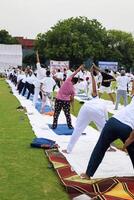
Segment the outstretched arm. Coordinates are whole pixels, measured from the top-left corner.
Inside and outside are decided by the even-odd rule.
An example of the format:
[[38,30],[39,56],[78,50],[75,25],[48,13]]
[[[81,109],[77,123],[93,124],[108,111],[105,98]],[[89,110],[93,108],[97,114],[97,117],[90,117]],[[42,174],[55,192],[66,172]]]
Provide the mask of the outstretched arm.
[[96,83],[93,73],[93,68],[91,68],[91,72],[90,70],[92,81],[92,96],[95,97],[97,96],[97,92]]
[[127,139],[124,144],[123,149],[124,150],[132,143],[134,142],[134,130],[131,131],[133,132],[131,132],[129,137]]
[[78,69],[71,75],[72,78],[84,67],[83,64],[78,67],[80,68],[76,68]]
[[101,72],[101,69],[98,67],[93,63],[92,68],[97,71],[100,72]]
[[36,52],[36,57],[37,63],[40,63],[39,54],[37,50]]

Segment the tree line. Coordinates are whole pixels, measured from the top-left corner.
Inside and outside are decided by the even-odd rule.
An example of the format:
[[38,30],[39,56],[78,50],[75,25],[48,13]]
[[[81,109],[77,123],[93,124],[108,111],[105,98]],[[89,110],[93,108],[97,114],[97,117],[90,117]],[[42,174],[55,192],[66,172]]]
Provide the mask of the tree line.
[[[50,28],[50,30],[44,33],[39,33],[35,40],[35,49],[39,51],[41,61],[44,63],[48,60],[69,60],[71,66],[75,66],[80,64],[88,60],[98,63],[98,61],[115,61],[119,63],[119,66],[122,66],[129,70],[132,68],[134,69],[134,39],[132,34],[130,33],[118,30],[108,30],[99,22],[95,19],[91,20],[86,17],[79,17],[73,18],[66,19],[58,22],[57,24]],[[1,30],[0,33],[0,43],[6,42],[10,42],[11,36],[4,38],[3,35],[1,38]],[[28,59],[32,60],[32,58],[27,58],[23,60],[27,63]],[[35,55],[33,55],[33,59],[35,62]]]

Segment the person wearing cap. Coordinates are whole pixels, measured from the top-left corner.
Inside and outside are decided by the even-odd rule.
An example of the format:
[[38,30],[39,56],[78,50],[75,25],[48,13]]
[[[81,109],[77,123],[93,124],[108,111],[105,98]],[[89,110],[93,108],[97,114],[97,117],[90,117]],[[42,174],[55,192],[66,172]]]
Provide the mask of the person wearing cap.
[[120,77],[119,75],[116,79],[117,83],[117,88],[116,99],[115,110],[118,110],[118,106],[120,101],[121,96],[122,97],[124,101],[124,105],[125,107],[128,103],[127,94],[127,85],[130,83],[131,79],[127,76],[125,75],[125,71],[123,68],[120,73]]

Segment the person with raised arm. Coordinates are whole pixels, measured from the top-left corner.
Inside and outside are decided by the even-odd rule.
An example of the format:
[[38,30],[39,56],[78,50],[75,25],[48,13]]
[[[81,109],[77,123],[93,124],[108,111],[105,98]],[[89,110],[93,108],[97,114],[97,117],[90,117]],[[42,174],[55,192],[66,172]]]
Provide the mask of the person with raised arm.
[[100,72],[102,76],[102,80],[100,88],[100,92],[99,97],[101,97],[102,93],[106,92],[109,96],[111,100],[113,103],[114,105],[114,98],[112,94],[111,87],[111,83],[112,81],[116,81],[116,79],[112,76],[109,74],[109,69],[107,69],[107,68],[103,71],[94,64],[93,65],[94,70]]
[[95,122],[96,125],[99,131],[101,131],[105,124],[108,119],[108,114],[106,106],[104,100],[99,99],[98,96],[97,92],[96,83],[93,73],[92,68],[91,70],[92,88],[92,92],[91,90],[92,96],[93,98],[85,103],[84,104],[81,108],[78,114],[75,127],[67,147],[68,148],[62,151],[64,153],[71,153],[75,145],[79,138],[82,134],[85,129],[91,121]]
[[68,127],[71,129],[73,128],[71,120],[70,109],[70,105],[71,103],[73,110],[74,102],[74,98],[75,92],[74,85],[78,82],[78,78],[74,76],[83,68],[83,65],[81,65],[71,76],[67,78],[63,84],[61,86],[57,94],[55,102],[54,114],[53,118],[53,122],[52,129],[55,129],[57,127],[58,119],[59,115],[61,111],[62,108],[65,114]]
[[35,106],[38,99],[38,96],[40,92],[40,84],[41,86],[40,80],[42,80],[46,75],[46,69],[42,68],[40,62],[38,51],[36,51],[36,59],[37,63],[36,66],[37,68],[36,73],[37,75],[35,79],[33,84],[34,84],[35,87],[34,92],[33,102],[34,106]]

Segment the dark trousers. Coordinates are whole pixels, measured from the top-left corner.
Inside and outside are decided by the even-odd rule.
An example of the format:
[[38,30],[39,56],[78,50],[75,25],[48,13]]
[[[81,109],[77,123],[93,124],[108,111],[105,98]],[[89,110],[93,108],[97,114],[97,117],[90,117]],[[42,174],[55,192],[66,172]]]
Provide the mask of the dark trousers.
[[28,82],[25,82],[22,94],[24,96],[26,92],[26,91],[28,88]]
[[67,124],[69,128],[72,128],[72,126],[70,112],[70,101],[58,100],[57,98],[55,101],[55,109],[54,113],[53,126],[55,129],[57,126],[58,118],[61,111],[62,108],[66,117]]
[[29,84],[28,87],[28,94],[27,99],[29,99],[30,95],[33,94],[34,94],[34,85],[33,84]]
[[21,81],[23,80],[21,80],[18,85],[18,88],[17,88],[19,92],[20,95],[22,91],[25,85],[26,84]]
[[[129,136],[132,130],[132,128],[116,119],[113,117],[108,120],[108,121],[105,125],[102,131],[98,141],[93,151],[90,159],[88,165],[86,172],[86,173],[89,177],[94,175],[94,174],[101,162],[105,154],[105,153],[109,147],[112,142],[117,139],[121,139],[124,144],[125,141]],[[134,168],[134,143],[132,143],[132,144],[128,146],[127,151],[128,149],[128,153],[132,162]],[[114,166],[114,163],[113,164]]]
[[24,96],[26,92],[26,90],[28,90],[28,94],[27,99],[29,99],[30,95],[30,94],[34,94],[34,85],[27,82],[26,82],[24,87],[22,95]]

